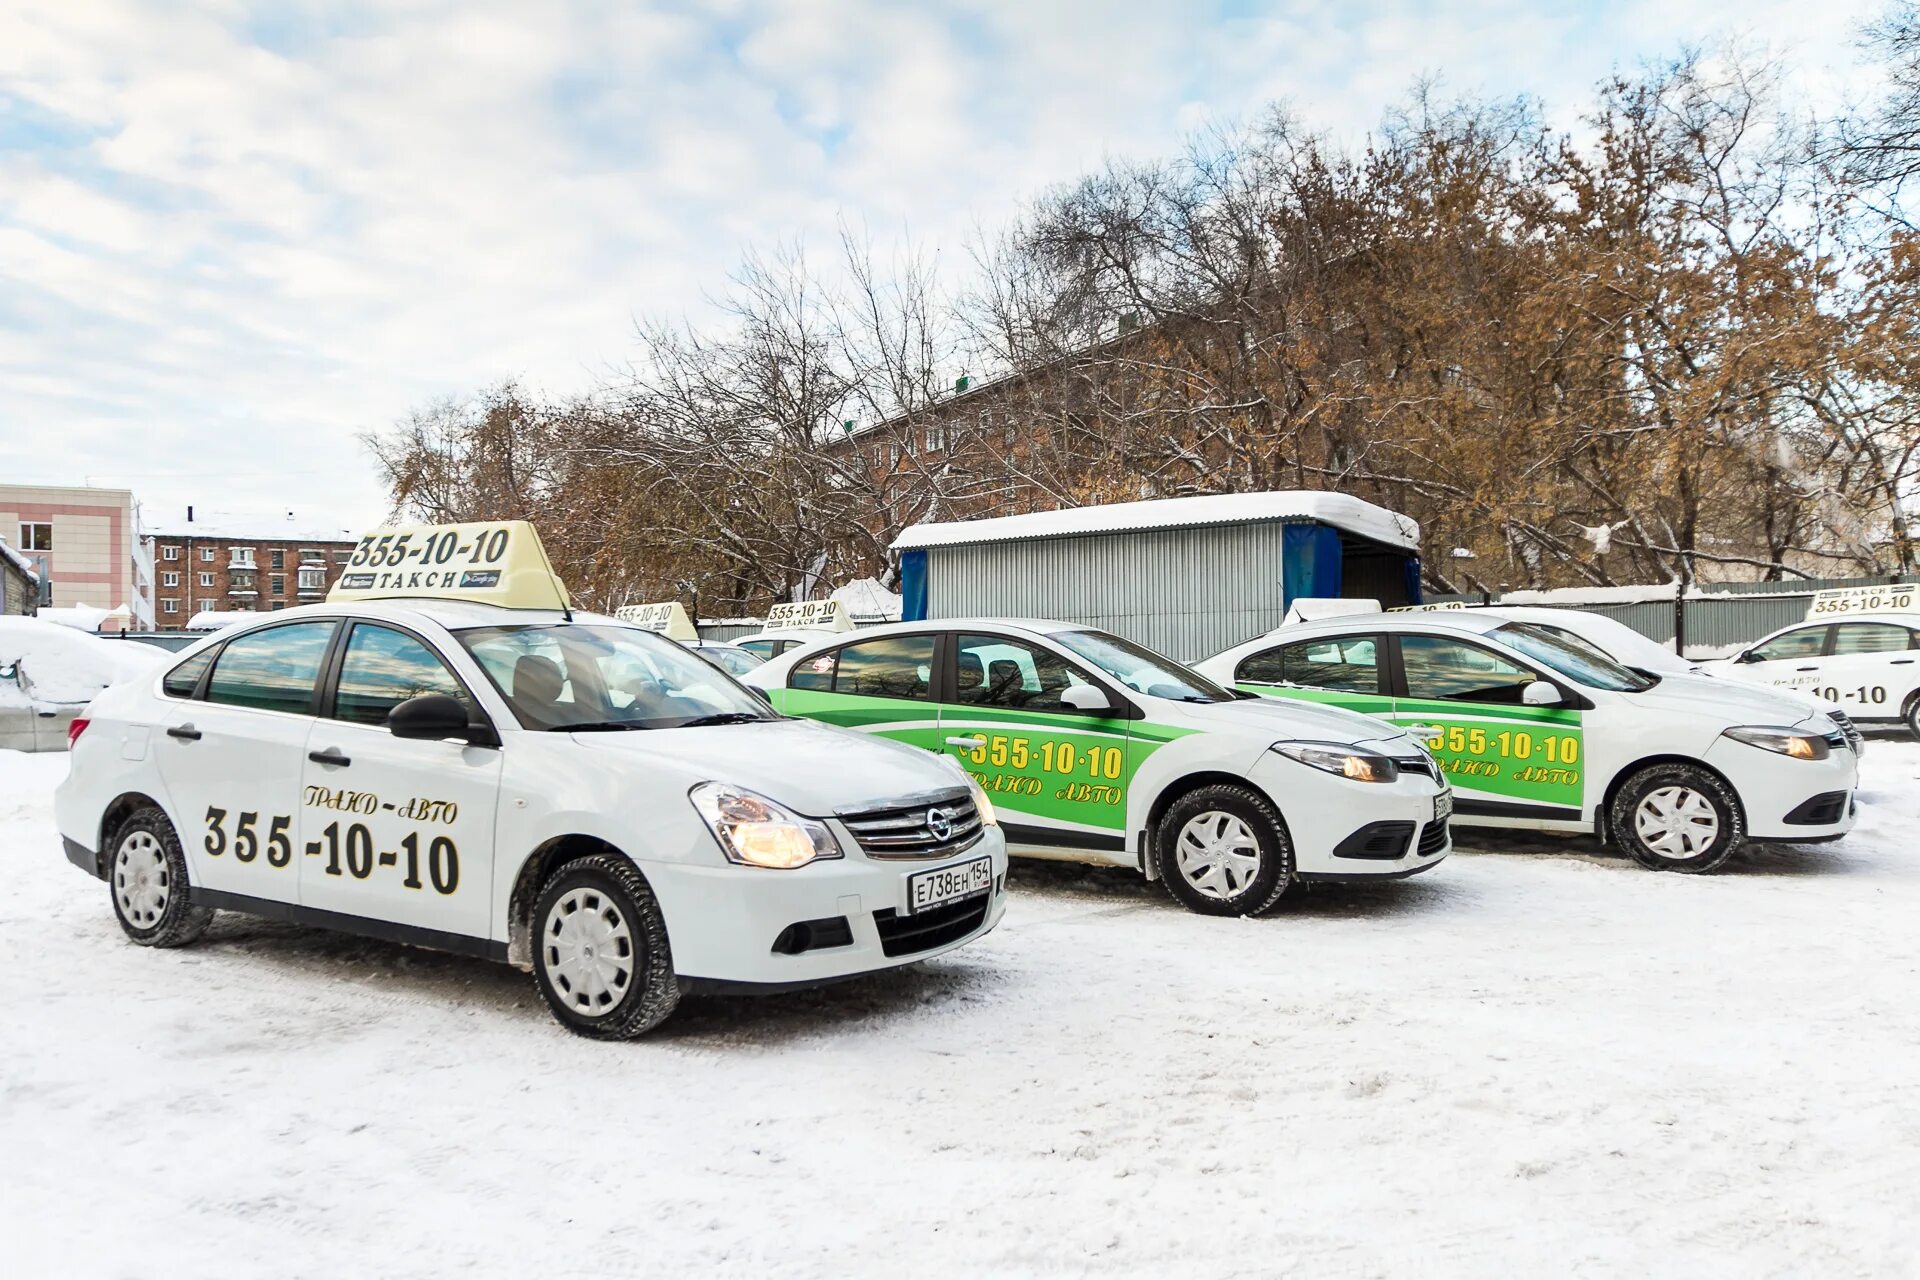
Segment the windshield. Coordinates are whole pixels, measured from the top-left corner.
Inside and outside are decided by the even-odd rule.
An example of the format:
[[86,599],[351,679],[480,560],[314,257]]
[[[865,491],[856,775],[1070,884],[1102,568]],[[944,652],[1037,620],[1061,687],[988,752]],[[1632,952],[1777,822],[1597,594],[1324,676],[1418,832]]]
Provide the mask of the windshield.
[[1497,627],[1490,634],[1518,652],[1587,687],[1616,692],[1638,692],[1652,688],[1655,681],[1628,668],[1589,644],[1533,624],[1513,622]]
[[732,675],[743,675],[763,664],[767,660],[760,655],[738,647],[706,645],[692,651],[698,656]]
[[635,628],[580,624],[539,624],[476,628],[456,633],[510,706],[523,727],[536,730],[651,729],[778,719],[765,702],[683,646]]
[[1051,639],[1135,691],[1150,696],[1190,702],[1218,702],[1235,700],[1235,696],[1198,673],[1127,640],[1100,631],[1067,631],[1053,633]]

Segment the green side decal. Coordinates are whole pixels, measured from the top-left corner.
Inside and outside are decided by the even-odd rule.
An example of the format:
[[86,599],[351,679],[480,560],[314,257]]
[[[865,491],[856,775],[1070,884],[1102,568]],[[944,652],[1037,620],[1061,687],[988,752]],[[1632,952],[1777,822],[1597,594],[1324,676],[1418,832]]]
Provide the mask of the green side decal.
[[1392,698],[1350,692],[1244,683],[1239,687],[1262,696],[1328,704],[1389,719],[1407,728],[1435,731],[1427,746],[1450,781],[1463,789],[1537,803],[1578,808],[1583,805],[1583,737],[1579,710]]
[[871,732],[931,751],[941,752],[944,745],[938,722],[938,706],[922,701],[851,696],[805,690],[776,690],[775,708],[786,714],[812,719],[839,727]]

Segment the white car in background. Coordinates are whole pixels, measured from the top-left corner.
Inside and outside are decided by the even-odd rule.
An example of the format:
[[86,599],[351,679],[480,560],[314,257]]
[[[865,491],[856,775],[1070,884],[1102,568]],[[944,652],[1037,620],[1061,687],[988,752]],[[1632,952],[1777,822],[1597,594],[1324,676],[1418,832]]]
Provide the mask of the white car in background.
[[1844,616],[1817,616],[1775,632],[1708,668],[1716,674],[1840,704],[1854,721],[1864,725],[1903,725],[1920,739],[1920,610],[1851,613]]
[[165,650],[121,640],[109,640],[69,626],[32,617],[0,617],[0,748],[29,752],[66,750],[70,724],[93,698],[115,682],[153,673],[170,658]]
[[762,631],[729,642],[764,658],[771,659],[798,647],[832,639],[856,629],[842,601],[830,599],[776,605],[770,609]]
[[1391,720],[1421,736],[1458,792],[1453,811],[1459,824],[1603,834],[1648,868],[1696,873],[1716,870],[1748,840],[1811,842],[1838,838],[1853,826],[1857,760],[1834,721],[1799,701],[1727,681],[1687,675],[1655,676],[1635,671],[1587,644],[1481,610],[1358,614],[1284,627],[1196,664],[1202,674],[1260,696],[1339,705]]
[[702,639],[683,605],[676,601],[624,606],[615,611],[615,616],[621,620],[663,636],[691,650],[711,665],[735,677],[743,676],[766,660],[766,656],[725,641]]

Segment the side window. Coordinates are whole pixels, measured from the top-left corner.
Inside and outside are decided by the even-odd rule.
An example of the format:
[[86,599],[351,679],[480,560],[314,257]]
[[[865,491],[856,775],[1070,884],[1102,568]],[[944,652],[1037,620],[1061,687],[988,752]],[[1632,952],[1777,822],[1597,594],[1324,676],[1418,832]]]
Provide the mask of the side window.
[[1408,697],[1415,699],[1475,702],[1520,705],[1524,687],[1538,678],[1536,673],[1480,646],[1445,637],[1402,633],[1400,641]]
[[1841,623],[1836,626],[1832,653],[1836,656],[1852,654],[1870,654],[1905,650],[1912,647],[1912,635],[1907,628],[1895,624],[1875,623]]
[[757,639],[739,642],[739,647],[768,658],[776,655],[773,648],[774,641],[766,639]]
[[163,680],[163,689],[168,696],[180,698],[191,698],[198,686],[203,675],[212,662],[215,653],[215,649],[208,649],[182,662],[167,673]]
[[258,631],[227,641],[215,662],[206,701],[253,708],[304,714],[311,714],[314,689],[321,663],[337,625],[334,621],[300,623]]
[[1778,636],[1753,650],[1753,661],[1774,661],[1812,658],[1820,656],[1824,649],[1828,626],[1817,626],[1788,632]]
[[838,651],[829,651],[797,662],[790,672],[788,682],[789,688],[827,692],[832,692],[834,671],[838,655]]
[[1060,694],[1069,687],[1094,683],[1081,669],[1054,652],[1004,637],[980,635],[960,635],[957,639],[957,701],[968,705],[991,706],[1036,711],[1075,713],[1076,709],[1063,705]]
[[1370,694],[1382,693],[1378,655],[1380,641],[1372,635],[1327,638],[1296,643],[1250,656],[1240,664],[1235,679]]
[[929,698],[935,639],[930,635],[884,637],[845,645],[838,650],[832,688],[835,693],[861,696],[924,700]]
[[370,725],[384,725],[391,709],[409,698],[425,694],[446,694],[464,703],[472,715],[473,707],[466,690],[428,646],[409,635],[390,628],[357,623],[348,640],[340,672],[332,714],[335,719]]

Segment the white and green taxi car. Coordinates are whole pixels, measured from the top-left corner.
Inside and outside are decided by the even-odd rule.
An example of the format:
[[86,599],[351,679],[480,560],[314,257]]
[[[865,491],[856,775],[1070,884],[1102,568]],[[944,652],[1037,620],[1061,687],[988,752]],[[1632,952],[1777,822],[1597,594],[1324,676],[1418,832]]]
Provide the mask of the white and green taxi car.
[[1389,719],[1421,736],[1458,792],[1455,814],[1462,824],[1604,835],[1650,868],[1698,873],[1718,869],[1746,841],[1811,842],[1839,838],[1853,823],[1858,760],[1835,722],[1803,701],[1705,676],[1642,673],[1534,623],[1509,620],[1479,609],[1447,612],[1360,613],[1285,626],[1196,664],[1213,679],[1274,700],[1340,706]]
[[983,936],[1004,909],[1005,846],[986,798],[958,767],[916,751],[775,714],[762,699],[679,645],[616,619],[573,612],[529,525],[512,522],[383,531],[364,540],[326,603],[262,615],[214,634],[147,677],[110,686],[75,724],[71,773],[56,794],[57,825],[70,861],[106,882],[113,913],[133,943],[168,948],[197,940],[218,909],[240,911],[500,960],[530,970],[553,1015],[573,1032],[625,1039],[659,1024],[689,989],[773,991],[810,986],[930,958]]
[[1013,854],[1138,867],[1193,911],[1243,916],[1269,908],[1295,881],[1384,879],[1428,871],[1448,854],[1451,793],[1426,752],[1405,732],[1376,719],[1332,708],[1274,703],[1230,691],[1157,654],[1103,631],[1049,621],[987,618],[889,624],[823,640],[780,654],[745,677],[784,712],[895,739],[956,758],[994,804]]

